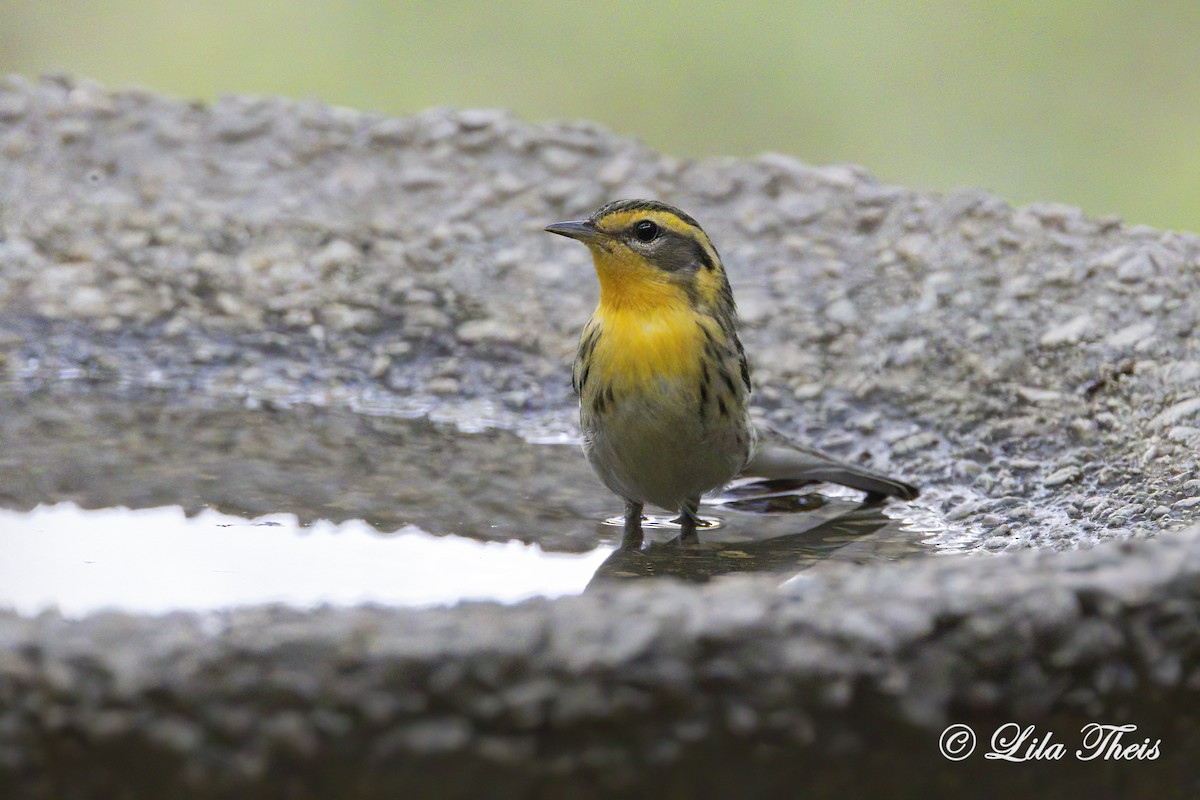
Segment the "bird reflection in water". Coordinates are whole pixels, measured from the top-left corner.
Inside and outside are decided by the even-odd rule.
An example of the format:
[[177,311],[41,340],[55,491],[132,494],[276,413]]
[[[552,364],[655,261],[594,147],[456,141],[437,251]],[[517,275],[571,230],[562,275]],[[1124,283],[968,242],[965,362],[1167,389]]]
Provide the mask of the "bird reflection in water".
[[[701,542],[684,544],[678,534],[666,540],[626,541],[598,568],[587,588],[632,578],[669,577],[691,582],[705,582],[719,576],[734,573],[792,574],[830,557],[851,560],[879,558],[894,558],[923,550],[914,533],[903,528],[902,521],[884,515],[884,504],[857,502],[844,498],[831,498],[815,493],[797,493],[799,485],[785,481],[753,481],[735,485],[706,505],[721,510],[724,521],[701,529]],[[758,539],[748,532],[764,528],[782,529],[787,532]],[[771,525],[763,525],[767,518],[774,518]]]

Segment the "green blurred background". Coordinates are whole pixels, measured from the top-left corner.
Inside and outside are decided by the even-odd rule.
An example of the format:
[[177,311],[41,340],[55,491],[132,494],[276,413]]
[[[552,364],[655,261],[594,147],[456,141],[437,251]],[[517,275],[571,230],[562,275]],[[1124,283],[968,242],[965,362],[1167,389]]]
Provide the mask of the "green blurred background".
[[280,94],[401,115],[435,105],[507,107],[526,119],[590,118],[675,155],[750,154],[766,150],[788,152],[814,164],[861,163],[885,181],[938,189],[967,185],[992,189],[1013,202],[1058,201],[1160,227],[1200,230],[1200,1],[1076,2],[1069,0],[969,2],[635,3],[570,4],[531,0],[523,3],[209,0],[111,0],[97,3],[0,0],[0,72],[68,72],[115,86],[134,84],[188,98],[234,93]]

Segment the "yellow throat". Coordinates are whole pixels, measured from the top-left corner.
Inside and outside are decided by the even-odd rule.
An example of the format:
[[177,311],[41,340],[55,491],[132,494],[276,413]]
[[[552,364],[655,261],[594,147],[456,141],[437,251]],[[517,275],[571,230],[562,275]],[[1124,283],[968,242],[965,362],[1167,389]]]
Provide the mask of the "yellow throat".
[[592,354],[593,369],[602,380],[618,389],[644,388],[653,385],[655,378],[694,378],[700,370],[704,338],[700,326],[705,320],[694,308],[686,288],[631,254],[615,253],[593,246],[591,250],[600,284],[600,301],[588,329],[597,324],[603,331]]

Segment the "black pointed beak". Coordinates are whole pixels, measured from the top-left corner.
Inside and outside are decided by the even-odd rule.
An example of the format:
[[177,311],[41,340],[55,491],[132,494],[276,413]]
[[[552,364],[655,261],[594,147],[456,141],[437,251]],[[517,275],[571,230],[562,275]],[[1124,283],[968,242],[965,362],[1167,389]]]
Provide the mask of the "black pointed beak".
[[545,231],[581,241],[586,243],[600,239],[603,235],[590,220],[578,220],[559,222],[546,226]]

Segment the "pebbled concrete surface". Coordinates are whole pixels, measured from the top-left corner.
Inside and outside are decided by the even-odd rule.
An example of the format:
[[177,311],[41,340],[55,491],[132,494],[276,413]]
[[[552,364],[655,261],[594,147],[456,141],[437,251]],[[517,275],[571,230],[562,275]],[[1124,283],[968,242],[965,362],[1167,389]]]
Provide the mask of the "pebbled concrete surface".
[[[64,80],[5,79],[0,88],[0,377],[18,397],[64,379],[272,402],[306,401],[382,414],[427,415],[474,429],[491,424],[536,439],[573,430],[566,364],[596,294],[585,253],[541,233],[541,226],[620,196],[656,196],[693,212],[714,238],[732,274],[764,416],[786,432],[922,483],[926,507],[953,522],[937,539],[949,550],[1028,550],[1004,557],[816,569],[790,594],[749,578],[698,588],[655,582],[554,602],[416,613],[370,610],[302,614],[262,610],[220,618],[0,619],[0,786],[32,796],[244,796],[392,796],[402,788],[455,797],[487,784],[498,795],[600,795],[630,787],[701,794],[886,789],[903,797],[960,789],[990,792],[1086,787],[1104,796],[1196,794],[1197,621],[1200,409],[1200,239],[1125,225],[1050,204],[1015,209],[977,190],[939,196],[881,185],[853,167],[812,168],[784,156],[698,162],[665,157],[585,124],[525,125],[498,111],[432,112],[401,120],[275,99],[229,98],[206,107]],[[1065,740],[1087,720],[1136,723],[1164,746],[1156,763],[1008,765],[973,760],[950,766],[934,750],[941,721],[1038,723]],[[1052,553],[1116,538],[1088,552]]]

